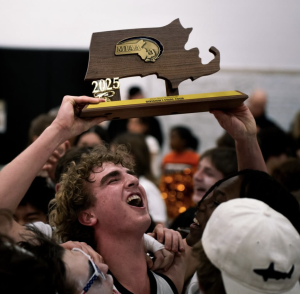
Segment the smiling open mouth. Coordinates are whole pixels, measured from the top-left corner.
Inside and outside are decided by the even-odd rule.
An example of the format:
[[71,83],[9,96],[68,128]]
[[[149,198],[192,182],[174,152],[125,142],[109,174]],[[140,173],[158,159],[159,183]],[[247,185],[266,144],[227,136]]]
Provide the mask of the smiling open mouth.
[[139,207],[143,207],[143,202],[140,196],[136,195],[131,195],[133,196],[128,197],[127,202],[127,204],[131,205],[129,206]]

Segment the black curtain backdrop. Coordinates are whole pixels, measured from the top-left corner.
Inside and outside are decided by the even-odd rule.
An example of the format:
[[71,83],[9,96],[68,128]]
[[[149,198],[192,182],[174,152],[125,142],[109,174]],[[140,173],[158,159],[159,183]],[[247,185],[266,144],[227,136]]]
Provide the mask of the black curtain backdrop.
[[6,132],[0,135],[0,164],[3,165],[9,162],[27,147],[28,131],[31,120],[42,113],[46,113],[51,109],[60,105],[62,100],[65,95],[73,95],[78,96],[83,95],[92,96],[93,87],[90,82],[84,82],[84,77],[87,69],[88,61],[88,51],[46,50],[29,50],[0,48],[0,98],[6,102],[7,118],[7,127]]

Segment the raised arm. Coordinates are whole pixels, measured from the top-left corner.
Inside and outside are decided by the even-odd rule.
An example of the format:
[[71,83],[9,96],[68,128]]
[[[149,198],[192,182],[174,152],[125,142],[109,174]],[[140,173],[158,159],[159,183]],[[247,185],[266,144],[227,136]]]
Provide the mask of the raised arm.
[[11,162],[4,167],[0,173],[0,208],[9,210],[13,213],[31,184],[33,180],[56,148],[66,140],[83,132],[92,126],[105,120],[105,118],[101,117],[90,119],[82,119],[76,116],[76,114],[86,103],[98,103],[105,100],[97,98],[81,97],[65,96],[57,116],[51,125],[26,149]]
[[228,133],[235,141],[238,162],[238,166],[239,170],[248,169],[260,170],[266,172],[267,170],[260,148],[258,144],[256,135],[257,131],[256,124],[254,119],[250,111],[246,105],[244,103],[238,107],[227,111],[216,110],[210,111],[215,116],[219,123]]

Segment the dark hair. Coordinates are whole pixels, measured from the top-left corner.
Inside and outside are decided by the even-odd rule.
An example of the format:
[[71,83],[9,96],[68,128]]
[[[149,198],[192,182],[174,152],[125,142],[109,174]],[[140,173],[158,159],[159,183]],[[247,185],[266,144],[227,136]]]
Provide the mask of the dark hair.
[[[22,236],[23,241],[16,245],[10,238],[4,235],[0,234],[0,271],[1,281],[0,285],[1,293],[14,293],[35,294],[43,293],[48,294],[63,293],[67,294],[76,293],[76,290],[73,284],[74,281],[67,281],[66,267],[62,259],[64,254],[64,249],[53,241],[34,228],[28,226],[28,234]],[[4,217],[11,226],[12,213],[7,214],[4,210],[0,210],[0,215]]]
[[300,190],[300,159],[298,158],[291,158],[286,161],[278,166],[273,170],[272,176],[280,183],[289,191],[291,192],[295,191]]
[[36,136],[38,136],[37,137],[41,135],[45,129],[51,125],[55,118],[55,116],[48,114],[42,114],[40,115],[31,121],[31,122],[28,135],[28,144],[31,144],[33,141],[33,137]]
[[193,254],[199,263],[197,269],[197,275],[199,283],[201,287],[205,294],[226,294],[222,278],[221,271],[213,265],[207,256],[204,250],[201,240],[193,246]]
[[20,206],[24,206],[28,204],[30,204],[41,211],[46,215],[48,214],[48,205],[50,201],[54,198],[55,194],[55,192],[53,188],[49,187],[46,178],[42,177],[36,177],[33,181],[25,195],[21,201],[19,205]]
[[250,198],[259,200],[265,203],[278,212],[285,216],[292,223],[296,230],[300,233],[300,212],[299,205],[297,201],[293,195],[288,191],[279,183],[274,179],[266,173],[261,171],[255,170],[251,170],[247,169],[238,172],[217,182],[210,188],[199,202],[198,204],[199,206],[209,194],[217,187],[222,183],[227,180],[233,177],[238,176],[242,176],[242,181],[238,197],[243,198]]
[[292,152],[290,146],[293,145],[291,141],[291,138],[283,131],[277,127],[272,127],[268,128],[265,128],[260,130],[257,136],[258,138],[259,145],[263,155],[265,161],[266,161],[272,156],[278,156],[282,154],[289,154]]
[[113,145],[121,145],[119,144],[125,145],[129,152],[133,156],[135,163],[134,169],[138,176],[144,176],[151,181],[155,181],[154,177],[151,171],[151,163],[150,153],[147,144],[145,140],[145,136],[141,134],[127,133],[119,135],[113,142]]
[[224,147],[235,148],[235,141],[226,131],[223,135],[218,138],[216,142],[218,148],[219,147]]
[[204,152],[201,156],[200,161],[206,157],[209,158],[213,166],[225,176],[223,177],[227,177],[234,173],[238,172],[238,165],[236,152],[234,148],[224,147],[218,147],[216,148],[210,149]]
[[137,86],[134,86],[130,88],[128,92],[129,99],[131,99],[129,98],[138,94],[142,93],[142,92],[141,88]]
[[97,135],[101,141],[104,141],[105,143],[109,143],[109,140],[108,135],[105,129],[104,129],[100,126],[99,125],[95,125],[85,132],[82,133],[75,138],[74,142],[74,146],[78,146],[77,145],[79,141],[82,136],[89,133],[93,133]]
[[73,147],[67,151],[64,155],[64,156],[60,158],[57,164],[55,171],[55,179],[56,183],[59,183],[62,175],[63,173],[67,172],[69,166],[71,162],[79,163],[82,154],[87,153],[88,153],[94,148],[90,147]]
[[177,132],[177,133],[181,139],[185,141],[185,146],[186,148],[190,148],[194,150],[197,150],[199,142],[199,141],[192,133],[189,128],[182,126],[176,126],[171,129],[171,132]]

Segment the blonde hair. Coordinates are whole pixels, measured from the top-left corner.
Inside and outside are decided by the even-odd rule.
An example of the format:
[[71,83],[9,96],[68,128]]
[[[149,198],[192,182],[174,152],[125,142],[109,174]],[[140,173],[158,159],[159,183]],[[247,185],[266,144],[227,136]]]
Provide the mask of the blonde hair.
[[78,219],[79,213],[92,206],[96,200],[89,188],[89,184],[93,182],[90,177],[96,167],[101,167],[104,162],[110,162],[116,165],[121,164],[122,166],[132,170],[134,165],[132,158],[128,153],[126,147],[122,145],[117,146],[114,151],[109,151],[107,146],[103,145],[99,145],[88,153],[82,155],[79,163],[77,164],[73,161],[70,165],[66,173],[61,176],[60,187],[53,200],[50,203],[50,211],[49,219],[50,225],[56,227],[56,236],[63,242],[74,240],[84,242],[95,248],[94,233],[93,228],[81,224]]
[[293,121],[292,124],[292,137],[293,135],[294,139],[296,139],[300,138],[300,110],[295,116]]

